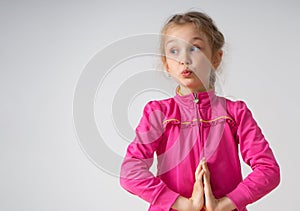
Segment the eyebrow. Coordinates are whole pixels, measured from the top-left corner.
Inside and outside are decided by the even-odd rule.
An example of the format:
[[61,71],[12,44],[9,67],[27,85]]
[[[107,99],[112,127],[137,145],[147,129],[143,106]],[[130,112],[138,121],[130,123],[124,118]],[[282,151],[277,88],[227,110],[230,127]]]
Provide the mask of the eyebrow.
[[200,37],[194,37],[193,40],[200,40],[204,42],[204,41],[205,40]]
[[[204,43],[204,40],[200,37],[196,37],[192,38],[192,41],[197,40],[203,41]],[[178,40],[179,39],[173,39],[168,41],[167,41],[165,45],[169,45],[168,44]]]

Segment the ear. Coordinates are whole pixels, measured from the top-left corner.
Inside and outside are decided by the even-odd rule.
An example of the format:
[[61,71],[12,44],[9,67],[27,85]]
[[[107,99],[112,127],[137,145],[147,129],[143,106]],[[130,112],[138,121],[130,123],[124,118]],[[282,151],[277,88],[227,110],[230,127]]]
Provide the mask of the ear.
[[213,64],[214,69],[217,69],[221,62],[222,60],[223,52],[221,49],[217,51],[214,56],[212,66]]
[[168,72],[169,74],[169,68],[167,62],[166,64],[165,62],[164,67],[167,73]]
[[165,57],[163,57],[161,58],[163,65],[163,66],[168,73],[169,71],[169,66],[168,65]]

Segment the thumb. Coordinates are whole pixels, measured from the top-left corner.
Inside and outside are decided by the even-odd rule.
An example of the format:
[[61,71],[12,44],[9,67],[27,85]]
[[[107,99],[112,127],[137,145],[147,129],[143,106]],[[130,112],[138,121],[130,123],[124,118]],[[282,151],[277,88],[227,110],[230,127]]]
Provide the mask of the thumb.
[[204,191],[206,196],[210,196],[212,193],[211,185],[210,182],[209,175],[206,173],[204,173]]
[[205,195],[209,196],[213,193],[212,192],[210,181],[210,174],[206,161],[203,165],[204,177],[203,175],[204,179],[204,187]]

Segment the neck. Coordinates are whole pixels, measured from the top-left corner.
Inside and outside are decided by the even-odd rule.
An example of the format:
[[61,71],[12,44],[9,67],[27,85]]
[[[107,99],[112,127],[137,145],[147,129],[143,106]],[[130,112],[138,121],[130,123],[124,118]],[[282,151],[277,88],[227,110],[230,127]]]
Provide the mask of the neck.
[[[209,91],[204,87],[200,87],[195,89],[189,88],[179,85],[178,88],[178,93],[181,95],[186,95],[192,93],[198,92],[202,92]],[[212,89],[210,86],[209,90]]]

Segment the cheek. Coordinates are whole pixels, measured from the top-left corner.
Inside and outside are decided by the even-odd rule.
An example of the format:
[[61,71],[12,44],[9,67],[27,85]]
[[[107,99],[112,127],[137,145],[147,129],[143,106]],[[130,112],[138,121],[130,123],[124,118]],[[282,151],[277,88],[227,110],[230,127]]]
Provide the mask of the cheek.
[[167,64],[169,68],[174,68],[178,67],[179,64],[178,61],[177,61],[173,59],[167,58],[166,60],[166,64]]
[[211,61],[203,54],[201,54],[193,56],[193,60],[194,66],[196,71],[201,71],[199,72],[207,73],[211,71],[212,67]]
[[201,55],[196,58],[194,58],[194,66],[193,64],[194,71],[197,76],[200,80],[204,82],[209,80],[212,69],[212,67],[211,63],[207,58],[206,56]]

